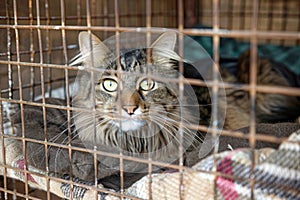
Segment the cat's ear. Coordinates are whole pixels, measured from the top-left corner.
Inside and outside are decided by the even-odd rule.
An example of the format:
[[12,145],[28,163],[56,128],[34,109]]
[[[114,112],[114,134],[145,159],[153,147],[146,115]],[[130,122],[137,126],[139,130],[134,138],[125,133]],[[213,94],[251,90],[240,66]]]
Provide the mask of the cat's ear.
[[152,52],[152,56],[154,63],[162,64],[163,63],[167,63],[171,60],[170,59],[176,60],[180,60],[180,58],[176,52],[174,51],[177,39],[177,35],[176,32],[167,32],[163,34],[151,45]]
[[105,59],[111,51],[109,49],[98,37],[93,34],[89,34],[88,32],[80,32],[78,39],[79,40],[80,54],[82,62],[83,62],[86,64],[91,64],[91,47],[93,51],[93,57],[94,65],[101,65]]
[[164,50],[174,51],[175,46],[177,38],[177,34],[174,32],[165,32],[167,33],[163,33],[151,46],[151,48],[155,49],[159,49]]

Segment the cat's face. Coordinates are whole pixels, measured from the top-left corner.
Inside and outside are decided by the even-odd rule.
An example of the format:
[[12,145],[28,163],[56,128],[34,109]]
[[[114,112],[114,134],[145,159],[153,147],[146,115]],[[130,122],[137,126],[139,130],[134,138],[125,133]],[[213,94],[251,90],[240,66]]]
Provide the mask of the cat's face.
[[[165,73],[168,73],[168,77],[176,77],[176,71],[170,68],[165,70],[162,66],[158,66],[151,64],[147,64],[147,52],[143,49],[139,49],[126,52],[121,51],[120,62],[121,74],[116,73],[117,69],[116,63],[112,63],[109,69],[116,70],[112,72],[105,72],[99,76],[95,88],[96,109],[106,114],[107,118],[111,119],[110,123],[123,131],[136,131],[140,129],[144,126],[148,126],[148,123],[158,120],[161,121],[165,119],[163,118],[169,117],[167,113],[177,112],[179,103],[177,99],[176,88],[171,85],[150,77],[158,77]],[[161,116],[156,116],[159,112]]]
[[[88,33],[82,32],[79,37],[81,53],[81,62],[83,62],[85,67],[95,66],[99,66],[104,71],[92,73],[84,72],[77,80],[78,90],[76,95],[74,96],[73,105],[86,108],[94,109],[94,114],[81,112],[75,114],[75,123],[79,136],[82,140],[105,144],[120,147],[126,151],[144,153],[162,148],[171,144],[178,147],[178,143],[179,137],[178,133],[180,117],[180,103],[178,99],[178,83],[165,81],[163,80],[167,78],[178,78],[178,71],[174,68],[178,67],[174,61],[178,58],[173,49],[176,42],[176,33],[168,33],[164,34],[155,41],[150,48],[136,49],[121,49],[119,59],[114,58],[109,50],[96,36],[92,35],[93,51],[93,58],[89,52],[89,45],[90,37]],[[93,121],[93,116],[95,119],[95,124]],[[151,58],[147,59],[148,54]]]

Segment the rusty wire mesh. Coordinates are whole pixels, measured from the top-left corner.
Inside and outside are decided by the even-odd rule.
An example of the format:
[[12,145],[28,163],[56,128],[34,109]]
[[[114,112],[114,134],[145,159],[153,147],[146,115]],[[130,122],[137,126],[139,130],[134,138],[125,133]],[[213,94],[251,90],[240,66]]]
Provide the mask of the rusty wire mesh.
[[[230,83],[225,83],[224,88],[238,88],[249,92],[251,101],[251,107],[255,107],[256,92],[282,94],[294,96],[300,96],[300,89],[270,86],[256,85],[256,70],[257,48],[258,44],[278,44],[287,46],[300,45],[300,2],[296,0],[280,0],[272,1],[244,0],[240,1],[224,0],[200,1],[192,0],[184,1],[168,0],[164,1],[156,0],[135,1],[83,0],[28,0],[24,1],[12,0],[0,0],[1,5],[0,14],[0,72],[1,79],[0,84],[1,91],[0,102],[6,102],[19,105],[22,112],[24,104],[43,107],[44,113],[43,121],[46,125],[45,108],[55,108],[67,110],[69,121],[71,109],[69,85],[74,82],[78,68],[70,65],[69,61],[78,53],[77,37],[79,32],[85,30],[95,33],[102,38],[106,38],[124,31],[135,31],[137,27],[144,27],[149,29],[153,27],[160,27],[173,29],[190,36],[212,36],[213,49],[212,56],[215,63],[214,69],[218,70],[220,59],[219,51],[221,38],[232,38],[242,41],[250,42],[251,50],[251,60],[250,83],[237,85]],[[29,186],[27,178],[24,185],[8,178],[4,170],[0,189],[2,198],[31,199],[52,199],[57,197],[52,196],[49,189],[46,193],[40,194]],[[255,110],[250,111],[250,131],[248,135],[230,130],[224,130],[223,135],[247,139],[250,147],[254,149],[256,140],[279,143],[284,139],[268,135],[256,134],[255,127]],[[65,107],[46,103],[46,97],[51,96],[52,90],[62,88],[62,94],[68,103]],[[10,138],[22,141],[24,153],[26,152],[25,143],[29,141],[40,143],[47,149],[48,141],[40,141],[23,137],[4,136],[2,127],[4,120],[0,114],[1,130],[1,137]],[[213,94],[218,92],[218,88],[222,85],[213,81],[204,83],[200,80],[188,79],[189,83],[193,85],[205,85],[212,88]],[[71,160],[71,150],[87,151],[93,154],[102,153],[70,146],[55,144],[60,147],[69,149]],[[205,126],[194,125],[193,128],[214,134],[214,129],[210,130]],[[170,165],[169,167],[183,172],[184,168],[182,161],[177,165]],[[165,165],[158,162],[137,160],[148,163],[150,175],[152,165]],[[217,107],[212,107],[212,121],[217,119]],[[1,169],[15,169],[11,166],[1,163]],[[211,28],[193,28],[198,24],[202,24]],[[114,154],[110,155],[121,159],[131,159]],[[122,189],[117,196],[126,197]],[[38,103],[34,101],[39,95],[42,101]],[[29,169],[25,168],[22,173],[32,173]],[[125,182],[121,173],[120,180],[122,186]],[[55,179],[59,181],[69,183],[64,179]],[[54,178],[46,175],[47,181]],[[87,188],[97,191],[96,187]],[[110,192],[105,189],[99,192]],[[47,188],[50,189],[49,181]],[[1,153],[5,154],[3,148]],[[23,118],[24,113],[20,112]]]

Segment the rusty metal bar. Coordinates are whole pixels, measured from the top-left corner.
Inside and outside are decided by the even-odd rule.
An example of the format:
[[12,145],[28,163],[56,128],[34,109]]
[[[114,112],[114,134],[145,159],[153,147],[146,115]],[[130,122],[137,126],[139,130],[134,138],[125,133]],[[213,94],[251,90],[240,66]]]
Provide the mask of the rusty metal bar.
[[253,0],[252,8],[253,12],[251,24],[251,32],[253,35],[250,40],[250,72],[250,79],[249,77],[250,85],[250,92],[249,90],[250,98],[250,120],[249,125],[250,123],[249,129],[250,127],[249,134],[249,145],[251,149],[253,154],[251,164],[251,177],[249,181],[250,181],[251,193],[251,199],[255,199],[254,193],[255,183],[255,179],[253,178],[254,170],[256,164],[255,160],[255,156],[256,132],[256,114],[255,110],[256,106],[256,88],[255,88],[257,80],[257,66],[258,44],[258,40],[255,34],[254,34],[257,30],[258,20],[258,8],[259,4],[258,0]]
[[[46,34],[47,47],[42,49],[42,52],[47,54],[47,56],[46,63],[50,63],[51,53],[53,51],[58,51],[63,50],[63,47],[59,46],[55,47],[51,47],[50,44],[50,37],[47,33],[50,30],[46,30]],[[27,55],[34,54],[34,55],[40,52],[41,51],[34,50],[34,48],[31,52],[31,50],[23,50],[18,53],[21,55]],[[76,45],[68,45],[67,48],[69,50],[71,50],[77,48]],[[0,53],[0,56],[6,56],[9,54],[5,53]],[[10,55],[16,55],[16,52],[10,52]]]
[[[89,47],[91,52],[90,57],[92,66],[94,66],[94,55],[92,39],[92,34],[90,28],[92,27],[92,23],[91,4],[90,0],[86,0],[86,13],[87,17],[86,20],[87,26],[89,29],[87,30],[89,34]],[[91,85],[92,89],[91,93],[93,102],[92,103],[93,107],[92,105],[93,127],[93,131],[94,141],[96,141],[96,133],[97,135],[96,128],[96,119],[95,112],[96,114],[95,104],[96,106],[95,99],[95,85],[94,81],[91,81]],[[98,182],[97,177],[98,171],[97,155],[95,152],[97,151],[97,147],[94,143],[93,153],[94,161],[94,183],[95,187],[97,186]],[[91,80],[94,80],[94,73],[95,72],[91,71]],[[95,198],[95,200],[97,200],[98,195],[96,191],[94,192]]]
[[[206,82],[193,79],[187,79],[188,83],[193,85],[206,86],[212,88],[213,94],[213,124],[215,124],[216,118],[218,111],[216,107],[216,96],[220,87],[240,89],[250,93],[251,110],[250,111],[250,133],[246,134],[234,131],[223,130],[222,134],[227,136],[248,139],[250,146],[254,149],[256,140],[278,143],[282,142],[286,138],[279,138],[272,136],[256,133],[255,128],[255,101],[257,92],[282,94],[294,96],[300,96],[300,88],[292,87],[284,87],[256,85],[256,68],[258,39],[277,40],[295,40],[300,41],[300,32],[287,31],[284,23],[280,31],[258,31],[258,17],[268,16],[268,12],[258,10],[259,6],[259,0],[253,0],[253,6],[252,11],[238,12],[229,10],[224,12],[219,8],[220,0],[212,0],[213,9],[213,13],[201,12],[201,16],[210,16],[213,20],[213,29],[184,29],[183,24],[183,0],[177,0],[177,12],[160,10],[158,12],[151,9],[152,0],[146,0],[146,13],[127,13],[123,14],[119,12],[120,1],[115,0],[114,14],[108,13],[108,0],[104,1],[103,15],[96,15],[96,0],[91,0],[93,7],[93,14],[90,13],[90,0],[87,0],[87,12],[86,16],[82,16],[80,1],[78,0],[77,11],[77,16],[66,16],[64,9],[65,0],[61,0],[61,16],[51,16],[47,5],[45,5],[46,13],[45,17],[39,15],[39,0],[36,0],[37,4],[37,15],[35,18],[32,13],[32,0],[29,0],[29,17],[17,16],[17,1],[13,0],[14,16],[10,18],[7,4],[6,16],[0,18],[7,20],[7,25],[0,25],[0,28],[7,29],[7,53],[1,53],[0,56],[7,56],[7,61],[1,60],[0,64],[4,64],[8,66],[8,70],[9,84],[8,88],[1,88],[0,98],[0,102],[3,101],[20,104],[22,113],[23,111],[23,105],[31,105],[38,106],[43,108],[43,116],[45,125],[47,120],[45,114],[46,108],[56,108],[68,111],[68,120],[70,124],[70,112],[73,110],[80,110],[80,108],[74,108],[70,106],[70,101],[64,106],[53,105],[45,103],[45,95],[44,84],[48,82],[48,92],[53,81],[63,80],[49,77],[49,80],[45,80],[46,70],[57,69],[65,69],[65,81],[66,97],[68,102],[69,97],[68,86],[70,82],[69,78],[69,70],[78,70],[78,67],[68,66],[68,51],[76,46],[68,47],[66,40],[68,30],[72,31],[87,30],[90,34],[91,31],[116,32],[117,37],[121,31],[128,31],[135,32],[137,28],[125,27],[120,26],[120,18],[133,16],[137,17],[135,23],[142,22],[141,18],[145,16],[146,22],[146,32],[147,36],[153,33],[160,33],[161,30],[152,30],[151,15],[158,15],[167,18],[177,16],[178,27],[172,28],[183,34],[213,37],[213,57],[217,64],[219,61],[219,51],[220,37],[225,37],[247,39],[251,39],[251,55],[250,84],[237,84],[225,83],[224,85],[215,80]],[[91,186],[83,185],[85,187],[95,191],[95,200],[99,191],[118,196],[121,198],[127,198],[123,191],[124,180],[123,171],[123,159],[149,164],[149,176],[152,172],[152,165],[165,166],[176,169],[182,172],[189,169],[185,167],[184,168],[181,153],[179,165],[171,165],[161,162],[156,162],[149,159],[140,159],[134,158],[120,154],[112,154],[99,151],[95,149],[92,150],[70,146],[57,144],[47,141],[40,141],[24,137],[24,112],[22,114],[23,138],[18,138],[7,136],[0,136],[4,138],[12,138],[22,141],[24,150],[26,142],[36,142],[45,145],[46,151],[50,145],[68,149],[71,158],[71,152],[75,150],[94,154],[95,180],[95,185]],[[97,164],[97,154],[105,155],[120,159],[121,187],[121,193],[116,193],[96,188]],[[252,16],[251,30],[230,30],[220,29],[220,14],[233,14],[238,13],[241,18]],[[49,31],[51,30],[57,30],[61,31],[62,37],[62,46],[56,48],[63,51],[65,65],[49,64],[51,61],[50,57],[55,48],[51,49]],[[35,95],[34,92],[35,87],[40,84],[42,89],[43,103],[37,103],[24,100],[22,94],[24,88],[30,87],[31,91],[31,101]],[[19,33],[22,30],[30,30],[30,51],[21,51]],[[31,79],[30,84],[23,84],[21,74],[23,66],[31,68]],[[219,130],[215,126],[211,129],[206,126],[188,125],[191,129],[204,131],[213,135]],[[286,2],[284,2],[284,14],[271,11],[272,17],[279,16],[283,17],[292,16],[299,16],[299,14],[288,12],[286,7]],[[10,30],[15,30],[16,38],[16,52],[11,52],[11,41]],[[6,181],[2,190],[18,197],[29,198],[28,187],[25,195],[7,190]],[[19,86],[13,86],[12,66],[17,66]],[[180,79],[176,80],[172,79],[168,80],[162,77],[153,77],[153,79],[163,81],[170,81],[178,83],[180,87],[180,94],[181,96],[183,83]],[[34,52],[33,37],[33,30],[37,30],[38,34],[39,50]],[[41,71],[41,83],[34,82],[34,71],[38,66]],[[42,37],[41,36],[44,29],[47,33],[46,40],[47,47],[42,50]],[[21,62],[20,56],[24,54],[30,54],[30,62]],[[77,19],[77,26],[73,25],[69,26],[64,23],[69,19]],[[92,19],[103,19],[105,23],[101,26],[94,25]],[[19,91],[20,99],[16,101],[12,99],[14,91]],[[34,63],[34,57],[37,52],[40,54],[40,63]],[[61,25],[50,25],[51,20],[61,20]],[[19,20],[29,20],[29,25],[20,25]],[[179,38],[179,55],[183,50],[181,38]],[[109,19],[115,18],[115,26],[109,26]],[[183,198],[184,191],[182,181],[180,185],[181,198]],[[43,55],[46,51],[48,56],[48,61],[44,64]],[[118,40],[116,46],[118,58],[120,54],[119,50],[120,45]],[[8,93],[9,99],[1,98],[2,93]],[[148,197],[151,199],[151,178],[148,185],[150,193]],[[252,196],[255,182],[251,178]],[[138,1],[135,8],[138,10],[140,5],[145,5]],[[245,1],[241,1],[241,9],[246,7]],[[86,19],[87,26],[82,25],[82,19]],[[215,75],[218,68],[218,64],[213,67]],[[17,61],[12,61],[11,56],[16,55]],[[65,182],[74,185],[78,185],[71,180]],[[31,172],[26,167],[22,172],[27,173]],[[41,25],[41,20],[47,20],[45,25]],[[245,28],[245,23],[241,23],[240,27]],[[230,17],[228,23],[230,27],[232,22]],[[10,19],[14,19],[14,24],[10,24]],[[91,73],[99,70],[97,69],[91,69]],[[214,172],[214,175],[219,176],[219,172]],[[47,191],[48,198],[50,198],[50,191]],[[273,19],[271,19],[271,30],[273,25]],[[149,37],[147,37],[147,44],[150,43]],[[51,177],[46,176],[47,180],[53,179]],[[7,169],[5,164],[0,166]],[[124,72],[117,71],[119,75]],[[0,112],[0,121],[1,123],[2,117]],[[171,16],[165,16],[168,12]],[[38,20],[35,26],[34,20]],[[59,179],[53,178],[55,180],[65,181]],[[256,164],[253,162],[252,169]],[[1,154],[6,154],[3,150]],[[284,18],[285,22],[289,20]],[[47,133],[46,127],[44,132]]]
[[[149,48],[151,45],[151,33],[150,31],[152,23],[152,4],[151,0],[146,0],[146,30],[147,28],[146,37],[147,56],[147,64],[151,64],[151,59],[152,61],[151,54],[151,49]],[[148,160],[149,160],[148,167],[148,199],[152,199],[152,171],[153,167],[151,162],[152,160],[151,154],[152,149],[149,149]],[[152,144],[151,144],[152,142],[150,138],[148,141],[150,143],[149,145],[151,148]],[[147,70],[147,75],[148,73],[148,68]],[[151,135],[151,133],[147,133],[150,135]]]
[[[35,29],[40,28],[38,29],[62,30],[60,29],[71,30],[75,30],[80,31],[80,30],[103,31],[107,31],[111,32],[122,31],[135,32],[137,28],[131,27],[122,27],[100,26],[95,26],[91,27],[83,26],[76,26],[70,25],[66,26],[54,25],[41,25],[39,26],[35,25],[31,26],[25,25],[0,25],[0,29],[3,28],[29,29],[33,28]],[[217,31],[210,29],[185,29],[181,32],[188,35],[211,36],[216,35],[220,37],[245,38],[250,38],[254,34],[246,30],[230,30],[220,29]],[[278,31],[256,31],[255,34],[257,38],[268,39],[266,38],[278,39],[295,40],[300,39],[300,32],[284,31],[286,32]],[[152,29],[151,32],[156,33],[162,33],[162,30],[156,29]],[[169,30],[177,30],[172,28]]]
[[[66,79],[64,78],[53,78],[53,79],[49,81],[46,81],[43,83],[48,84],[60,82],[62,82]],[[40,87],[41,83],[42,82],[37,82],[33,85],[29,84],[23,84],[22,88],[25,89],[32,87]],[[3,94],[8,93],[8,89],[3,89],[5,90],[1,90],[2,95]],[[15,87],[11,90],[13,91],[17,91],[20,89],[17,87]],[[74,79],[77,77],[71,76],[73,77],[69,77],[74,81]],[[50,93],[46,93],[50,96],[48,97],[51,97],[51,94]]]
[[[172,10],[156,11],[155,10],[151,13],[156,16],[161,16],[169,18],[171,18],[175,17],[176,13]],[[124,13],[119,13],[119,16],[122,18],[137,17],[139,18],[146,17],[146,16],[145,12],[138,12],[134,13],[130,13],[122,14]],[[106,15],[105,13],[101,15],[95,15],[91,16],[91,19],[114,19],[115,16],[116,15],[107,13]],[[87,16],[85,15],[80,15],[78,18],[78,15],[74,15],[72,16],[66,16],[65,20],[76,20],[80,19],[80,21],[84,19],[86,20]],[[52,21],[61,21],[61,17],[59,16],[51,16],[50,19]],[[6,17],[0,16],[0,20],[12,20],[15,18],[11,17]],[[30,18],[21,16],[22,17],[18,17],[18,20],[21,21],[30,20],[28,19]],[[47,20],[47,17],[41,17],[40,19],[43,21]],[[139,2],[140,1],[136,1],[137,5],[140,5]],[[136,10],[140,10],[140,6],[138,6],[139,9]],[[35,16],[33,19],[36,20]],[[76,1],[80,2],[79,0]],[[109,0],[104,0],[107,1]]]
[[[13,89],[14,85],[13,78],[13,69],[11,64],[7,63],[8,73],[7,72],[8,80],[8,95],[9,99],[12,99],[13,97]],[[11,60],[11,49],[12,43],[11,45],[12,40],[11,35],[11,27],[7,27],[6,30],[7,28],[6,34],[7,32],[7,61],[10,62]],[[7,169],[5,166],[3,170],[4,186],[4,197],[7,198],[10,191],[8,190],[7,175]],[[6,0],[5,3],[6,21],[7,25],[10,25],[10,13],[9,0]],[[5,151],[3,147],[2,150],[3,163],[6,164],[6,162]],[[2,139],[1,144],[2,142],[2,148],[4,145],[4,139],[5,138],[1,137]],[[15,191],[14,191],[13,195],[16,196]],[[13,181],[13,185],[15,185],[15,181]],[[1,130],[3,134],[3,130],[1,127],[2,130]],[[2,105],[2,101],[0,101],[1,103]],[[1,93],[0,96],[1,98]]]
[[[51,54],[52,50],[54,50],[57,48],[52,48],[51,43],[50,35],[50,31],[48,30],[46,30],[46,47],[47,48],[43,49],[42,48],[43,54],[45,50],[46,52],[46,63],[51,63]],[[52,70],[51,68],[47,68],[46,70],[47,74],[47,82],[48,82],[46,91],[50,94],[49,97],[51,97],[51,90],[52,90],[50,82],[51,82],[52,76]],[[45,0],[45,9],[46,21],[46,25],[49,25],[51,21],[50,18],[49,3],[48,1],[50,0]]]
[[[184,41],[182,31],[184,28],[184,4],[183,0],[179,0],[177,1],[178,13],[178,29],[179,33],[178,38],[178,53],[181,58],[184,58]],[[184,127],[183,123],[182,116],[180,116],[180,119],[178,132],[180,137],[179,140],[180,144],[179,145],[179,152],[178,150],[179,158],[179,166],[184,166],[184,160],[183,156],[184,152],[183,146],[184,140],[184,136],[183,127]],[[179,191],[179,193],[180,199],[184,199],[185,195],[185,191],[184,178],[184,172],[183,170],[179,170],[180,174]],[[179,101],[183,103],[184,95],[184,86],[183,77],[179,75],[179,81],[178,85],[179,89]],[[181,59],[179,62],[179,72],[180,74],[184,74],[184,67],[183,62]]]
[[[5,148],[3,148],[5,146],[4,139],[4,131],[3,122],[4,124],[3,115],[3,109],[2,102],[0,99],[0,132],[1,144],[2,148],[1,148],[2,161],[1,165],[6,165],[6,153]],[[7,168],[2,166],[3,176],[3,180],[4,194],[4,198],[7,199],[7,186],[8,188],[7,179]],[[1,93],[0,94],[0,98],[2,98]],[[1,90],[1,85],[0,88]]]
[[9,18],[10,14],[9,9],[10,11],[9,5],[9,1],[7,0],[6,1],[5,5],[7,21],[6,22],[8,26],[6,29],[7,29],[7,58],[8,64],[7,62],[8,70],[8,80],[9,98],[13,98],[12,87],[13,89],[14,83],[13,78],[12,73],[13,75],[13,70],[12,66],[9,62],[11,61],[11,33],[10,31],[11,27]]
[[[40,29],[37,29],[38,38],[39,58],[40,59],[39,63],[42,64],[44,63],[43,50],[43,45],[42,34]],[[39,67],[40,71],[41,87],[42,102],[44,105],[46,101],[45,98],[45,82],[44,78],[45,78],[44,68],[43,67]],[[45,141],[48,141],[48,133],[47,124],[46,109],[43,105],[42,107],[43,117],[44,131],[45,137]],[[41,24],[40,19],[40,4],[39,0],[36,0],[36,9],[37,21],[37,25],[39,25]],[[48,153],[48,145],[46,144],[45,143],[44,148],[45,148],[46,174],[50,173],[49,172]],[[50,191],[49,179],[46,178],[47,196],[47,198],[50,198],[50,194],[49,189]],[[26,159],[25,157],[25,161],[27,161]]]
[[[68,69],[65,68],[64,71],[64,77],[65,75],[64,84],[64,91],[66,103],[66,106],[69,107],[71,106],[70,98],[69,85],[69,73]],[[62,29],[61,32],[62,42],[63,50],[63,54],[65,66],[69,65],[68,64],[67,41],[66,43],[66,30]],[[65,4],[65,0],[60,0],[61,27],[62,26],[66,26],[66,16],[65,12],[66,12]],[[67,122],[68,136],[69,144],[72,144],[72,140],[73,136],[72,137],[71,122],[71,115],[70,110],[67,110]],[[73,199],[73,184],[72,180],[73,178],[72,173],[73,175],[72,168],[70,165],[70,178],[71,182],[70,187],[70,199]],[[72,151],[70,148],[68,152],[69,154],[70,163],[72,163]]]
[[[115,0],[114,2],[114,6],[115,24],[116,29],[115,34],[116,42],[115,46],[116,50],[116,54],[117,70],[117,74],[119,80],[121,76],[121,70],[122,72],[120,61],[120,31],[116,30],[120,27],[120,17],[119,13],[120,9],[119,4],[119,0]],[[124,164],[123,155],[122,151],[120,151],[119,156],[120,156],[119,161],[120,159],[120,193],[123,194],[124,194]],[[117,107],[118,115],[121,116],[122,107],[121,103],[120,98],[118,98],[116,104],[117,102]],[[120,95],[121,97],[121,92],[119,86],[117,92],[119,97]],[[123,121],[119,120],[120,126],[122,126],[122,122]]]
[[[35,69],[36,68],[32,67],[30,69],[30,85],[33,85],[30,88],[30,97],[32,101],[34,99],[35,91],[33,86],[35,81]],[[30,62],[34,63],[34,54],[35,56],[34,49],[33,33],[33,29],[30,29]],[[33,25],[33,15],[32,0],[29,0],[29,6],[28,4],[29,10],[30,25]],[[19,54],[20,56],[20,51]]]
[[[212,94],[211,98],[212,104],[211,116],[212,124],[212,139],[217,142],[217,130],[216,132],[218,121],[218,104],[217,106],[218,98],[218,94],[219,88],[216,86],[218,83],[219,61],[220,57],[219,53],[220,45],[220,36],[216,35],[213,35],[213,59],[214,61],[212,65],[213,84],[211,90],[212,88]],[[212,11],[212,19],[213,29],[216,33],[217,32],[219,31],[220,23],[220,8],[219,4],[220,4],[219,0],[213,0],[212,3],[213,10]],[[217,169],[216,163],[217,163],[215,156],[215,155],[218,151],[218,144],[215,143],[213,150],[214,169],[213,171],[215,175],[214,178],[214,189],[215,195],[217,192],[217,173],[216,169]],[[218,196],[214,195],[214,199]]]
[[[22,103],[20,104],[21,116],[21,126],[22,142],[22,146],[24,161],[24,166],[25,186],[25,195],[27,196],[29,195],[28,190],[28,180],[27,173],[26,171],[28,170],[26,154],[27,154],[26,148],[25,135],[25,128],[24,107]],[[22,73],[21,66],[19,65],[17,65],[18,75],[18,82],[20,90],[19,91],[19,98],[21,102],[23,100],[22,79]],[[15,30],[16,46],[17,58],[17,62],[20,62],[20,54],[19,56],[20,46],[19,35],[19,31],[16,27]],[[18,24],[17,17],[17,4],[16,0],[14,0],[13,3],[14,22],[14,26]]]
[[[230,13],[231,11],[232,15],[239,15],[242,13],[243,17],[251,17],[252,15],[252,11],[248,11],[245,6],[247,1],[243,0],[244,1],[239,1],[239,2],[241,6],[239,11],[234,11],[236,10],[229,11]],[[204,17],[204,16],[209,17],[211,17],[211,11],[209,10],[201,10],[201,13],[199,13],[199,16]],[[259,13],[260,16],[263,17],[270,17],[268,11],[260,10]],[[273,9],[272,14],[272,16],[275,17],[282,17],[282,13],[279,11],[274,11]],[[297,17],[298,15],[298,13],[296,12],[288,12],[287,15],[289,17]],[[219,15],[228,14],[228,11],[220,10],[219,12],[221,14]],[[232,2],[229,0],[228,0],[228,1]],[[286,0],[281,0],[284,1]]]

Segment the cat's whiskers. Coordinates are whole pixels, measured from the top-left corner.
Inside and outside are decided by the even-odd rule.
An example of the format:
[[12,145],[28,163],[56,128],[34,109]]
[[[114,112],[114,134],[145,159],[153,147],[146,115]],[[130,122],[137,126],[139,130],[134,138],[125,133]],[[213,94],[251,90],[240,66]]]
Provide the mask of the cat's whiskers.
[[[170,134],[164,135],[163,134],[164,138],[165,139],[169,142],[171,141],[170,137],[177,140],[177,142],[179,142],[177,138],[176,139],[176,134],[177,130],[175,129],[178,128],[171,125],[173,124],[164,123],[163,125],[165,126],[161,126],[159,127],[167,131]],[[153,116],[155,117],[151,120],[159,125],[162,125],[160,120],[162,119],[158,117]],[[169,129],[166,128],[171,128]],[[165,127],[166,126],[168,127]]]
[[[190,122],[186,119],[181,116],[179,116],[176,114],[169,112],[161,110],[156,110],[158,114],[159,113],[163,113],[167,115],[171,115],[175,117],[178,117],[181,121],[182,122],[181,127],[184,129],[189,131],[187,132],[191,132],[190,128],[187,128],[189,127],[184,125],[187,124],[191,124],[191,122]],[[177,125],[175,126],[179,127],[179,121],[172,119],[168,117],[164,118],[161,117],[161,115],[154,115],[152,112],[151,117],[157,116],[155,117],[157,117],[161,120],[158,121],[161,122],[162,120],[169,121],[167,122],[173,125]],[[199,136],[195,135],[192,136],[195,137],[199,140],[201,141],[201,138]]]
[[[178,140],[177,138],[179,135],[179,126],[174,126],[173,120],[172,122],[171,122],[167,120],[166,120],[164,124],[163,125],[167,126],[169,128],[174,129],[172,133],[173,137],[177,139]],[[191,130],[184,126],[182,126],[183,133],[185,133],[187,137],[185,139],[189,140],[189,142],[195,141],[194,140],[196,136],[197,138],[197,135],[191,133]],[[162,120],[160,116],[159,115],[157,116],[153,116],[153,120],[154,119],[156,123],[160,123]],[[161,126],[162,128],[166,128],[167,127]],[[180,141],[177,142],[180,144]],[[167,128],[166,130],[168,130]],[[177,137],[175,137],[176,135]]]
[[[184,123],[189,123],[189,121],[182,116],[178,115],[178,114],[162,110],[161,109],[151,108],[152,113],[151,111],[150,114],[151,115],[152,115],[156,113],[163,114],[166,116],[170,115],[177,118],[179,119],[177,120],[183,120]],[[177,125],[178,121],[176,121],[177,119],[175,120],[176,119],[172,119],[174,123],[176,123]],[[174,109],[175,111],[179,111],[176,109],[176,110]],[[169,119],[171,119],[170,117]],[[154,111],[156,112],[153,112]]]

